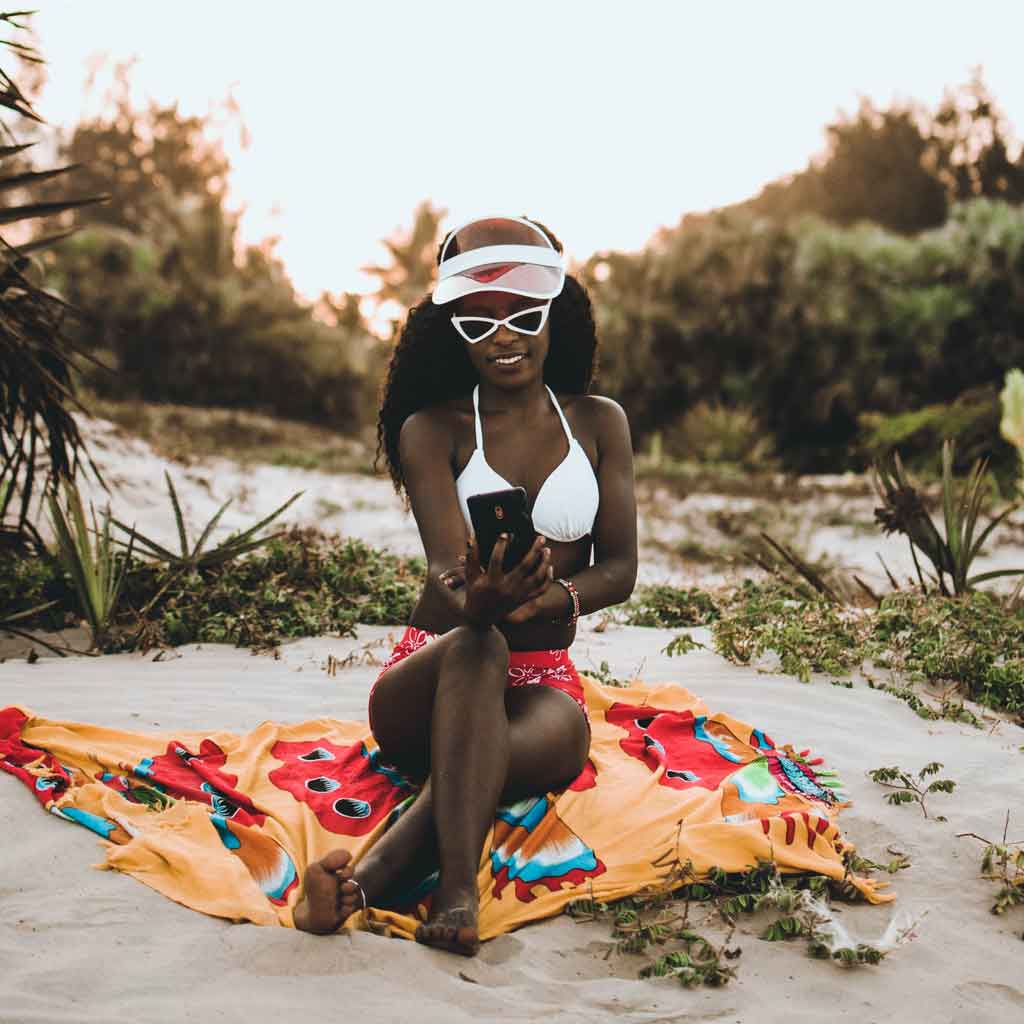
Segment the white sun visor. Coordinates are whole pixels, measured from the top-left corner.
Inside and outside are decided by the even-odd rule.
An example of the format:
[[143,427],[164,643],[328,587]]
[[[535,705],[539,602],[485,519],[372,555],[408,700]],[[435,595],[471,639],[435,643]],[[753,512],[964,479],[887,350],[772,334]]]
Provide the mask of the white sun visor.
[[565,274],[562,256],[555,249],[532,245],[505,244],[479,247],[444,260],[438,268],[438,282],[432,296],[433,304],[440,305],[464,296],[483,291],[500,291],[518,295],[543,299],[553,298],[561,292]]

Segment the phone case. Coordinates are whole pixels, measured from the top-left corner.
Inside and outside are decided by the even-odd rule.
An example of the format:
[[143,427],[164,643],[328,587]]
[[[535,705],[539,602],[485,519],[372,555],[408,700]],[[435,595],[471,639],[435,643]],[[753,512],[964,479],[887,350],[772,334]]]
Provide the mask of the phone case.
[[507,572],[522,560],[534,541],[536,532],[527,509],[527,494],[521,487],[469,496],[467,502],[478,548],[481,567],[486,571],[495,543],[502,532],[510,534],[510,540],[503,561],[503,570]]

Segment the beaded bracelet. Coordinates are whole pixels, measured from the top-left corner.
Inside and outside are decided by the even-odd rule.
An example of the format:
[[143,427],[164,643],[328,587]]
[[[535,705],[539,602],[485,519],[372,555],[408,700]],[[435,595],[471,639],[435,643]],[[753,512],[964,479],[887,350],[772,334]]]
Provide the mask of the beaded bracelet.
[[[557,578],[554,582],[560,584],[568,593],[571,599],[573,610],[568,621],[571,627],[575,627],[580,614],[580,602],[578,592],[572,581],[566,578]],[[567,620],[560,619],[559,622]]]

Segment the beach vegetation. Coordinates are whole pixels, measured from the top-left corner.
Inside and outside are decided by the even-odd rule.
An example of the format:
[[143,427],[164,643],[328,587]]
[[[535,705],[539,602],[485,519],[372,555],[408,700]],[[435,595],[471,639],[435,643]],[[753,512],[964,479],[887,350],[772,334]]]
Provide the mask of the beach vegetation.
[[[612,931],[607,955],[637,955],[648,960],[638,971],[640,977],[672,977],[688,988],[698,985],[721,986],[738,977],[736,965],[743,949],[734,942],[744,916],[760,915],[759,937],[765,941],[804,940],[809,957],[829,959],[841,966],[878,965],[890,951],[914,938],[914,922],[889,928],[878,942],[857,942],[841,924],[829,904],[832,898],[857,899],[861,896],[853,885],[816,874],[782,874],[773,861],[762,861],[745,872],[727,872],[714,867],[699,875],[690,863],[672,865],[663,885],[607,904],[592,898],[572,901],[565,911],[578,922],[606,922]],[[708,906],[718,919],[725,936],[717,940],[710,937],[707,920],[698,928],[690,921],[693,907]],[[876,868],[875,862],[860,858],[858,868]],[[903,859],[894,870],[907,866]],[[848,860],[847,871],[854,870]]]
[[882,505],[874,515],[885,533],[899,532],[908,537],[922,592],[927,594],[928,588],[917,557],[919,551],[932,565],[931,578],[942,595],[962,595],[980,583],[999,578],[1024,575],[1024,569],[999,570],[970,575],[970,568],[995,528],[1018,507],[1015,503],[1007,506],[976,534],[982,505],[987,493],[986,463],[983,459],[975,462],[959,490],[953,475],[954,443],[947,439],[942,446],[942,507],[944,534],[937,529],[918,490],[910,481],[896,452],[876,466],[876,489]]
[[608,662],[603,659],[596,669],[592,668],[585,673],[588,677],[598,682],[602,685],[617,688],[627,688],[632,685],[631,680],[614,676]]
[[146,646],[200,642],[230,643],[267,650],[287,640],[303,636],[354,635],[357,623],[405,625],[426,575],[422,559],[405,559],[373,548],[354,538],[326,538],[314,531],[291,529],[247,557],[202,571],[176,575],[167,587],[159,572],[138,579],[138,596],[131,592],[137,603],[150,602],[156,588],[165,588],[158,602],[149,608],[139,630],[139,642]]
[[981,865],[982,877],[999,885],[991,910],[992,914],[1001,915],[1013,907],[1024,906],[1024,839],[1012,841],[1008,839],[1010,814],[1007,810],[1001,839],[994,842],[973,832],[957,834],[957,838],[972,838],[984,844]]
[[169,473],[165,470],[164,474],[181,549],[178,553],[139,533],[119,520],[113,518],[114,525],[130,535],[144,553],[167,565],[173,572],[200,573],[235,559],[270,542],[277,534],[260,538],[255,535],[280,515],[304,493],[299,491],[266,517],[239,533],[235,533],[216,546],[207,548],[207,542],[232,500],[225,501],[203,529],[194,544],[190,543],[181,507]]
[[[233,561],[221,561],[186,570],[141,558],[135,550],[129,560],[123,546],[112,541],[119,565],[128,565],[111,629],[101,644],[102,651],[138,650],[200,642],[228,643],[269,651],[285,641],[305,636],[353,635],[357,624],[405,625],[426,575],[422,558],[401,558],[352,538],[329,537],[312,530],[288,529]],[[0,606],[19,616],[15,628],[38,639],[40,631],[56,631],[78,622],[82,615],[73,575],[57,557],[27,558],[0,551]]]
[[63,503],[58,495],[50,494],[48,500],[52,526],[56,538],[57,556],[66,573],[71,580],[82,612],[89,625],[92,648],[104,648],[111,640],[111,632],[116,619],[120,599],[131,561],[135,538],[134,532],[130,530],[126,553],[120,552],[111,530],[112,518],[108,506],[102,514],[102,526],[98,525],[95,509],[90,505],[91,529],[87,522],[81,498],[76,487],[67,481],[62,488]]
[[773,468],[772,439],[761,427],[752,413],[744,407],[731,407],[719,402],[700,401],[682,412],[651,437],[651,454],[678,460],[690,460],[704,464],[722,464],[764,470]]
[[[867,776],[873,781],[892,790],[886,797],[887,802],[896,806],[917,802],[925,818],[929,817],[927,807],[927,797],[934,793],[942,792],[950,794],[957,784],[949,779],[928,779],[940,772],[944,766],[939,762],[930,762],[921,769],[915,775],[897,766],[877,768],[869,771]],[[945,817],[937,816],[936,820],[945,821]]]
[[[872,688],[883,690],[909,703],[922,718],[946,719],[981,725],[981,719],[963,703],[969,700],[1012,715],[1024,715],[1024,610],[1018,602],[982,591],[973,591],[959,598],[907,590],[885,595],[876,607],[841,606],[819,594],[776,578],[766,581],[744,580],[739,586],[705,595],[718,611],[709,622],[713,650],[733,662],[792,675],[804,682],[821,673],[841,678],[860,673]],[[658,600],[661,628],[692,627],[692,588],[678,591],[676,614],[670,587],[662,587]],[[649,622],[650,610],[641,605],[634,620],[634,606],[628,605],[624,615],[626,623]],[[683,641],[670,643],[668,653],[685,653],[695,647],[687,633]]]
[[867,411],[859,416],[859,429],[856,445],[864,462],[871,465],[887,459],[897,450],[904,465],[929,483],[942,481],[942,445],[947,439],[954,441],[953,472],[966,475],[974,464],[983,458],[1000,495],[1005,498],[1013,498],[1020,475],[1020,466],[1017,452],[1005,436],[1000,436],[1000,402],[995,385],[989,383],[963,392],[951,400],[891,414]]
[[665,585],[645,585],[637,588],[628,606],[627,619],[630,625],[645,626],[660,628],[673,628],[707,625],[718,618],[719,613],[714,597],[697,587],[681,589]]
[[[73,198],[66,193],[66,177],[77,169],[72,165],[41,169],[31,168],[26,155],[33,142],[19,142],[7,121],[0,118],[0,195],[7,197],[0,207],[0,296],[0,540],[6,546],[30,546],[42,551],[43,543],[30,518],[30,507],[44,456],[46,464],[43,483],[73,479],[79,460],[88,456],[71,410],[76,406],[73,377],[76,349],[67,331],[72,309],[41,286],[34,256],[69,235],[67,224],[53,233],[32,233],[30,226],[45,218],[62,218],[103,201],[104,196],[84,192]],[[37,126],[43,123],[32,103],[30,87],[23,90],[8,71],[0,65],[0,113],[23,125]],[[0,39],[0,52],[18,63],[23,76],[43,63],[28,37]],[[26,31],[25,11],[0,12],[0,30]]]

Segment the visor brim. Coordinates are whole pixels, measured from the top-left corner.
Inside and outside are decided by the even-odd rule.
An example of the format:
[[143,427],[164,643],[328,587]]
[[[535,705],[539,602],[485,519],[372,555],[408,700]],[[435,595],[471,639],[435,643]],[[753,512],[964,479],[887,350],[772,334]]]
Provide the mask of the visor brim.
[[468,295],[489,291],[498,291],[531,298],[548,299],[556,297],[564,287],[564,269],[523,263],[510,265],[507,271],[494,274],[487,274],[489,268],[481,267],[448,277],[438,282],[432,294],[432,300],[435,305],[442,305]]

